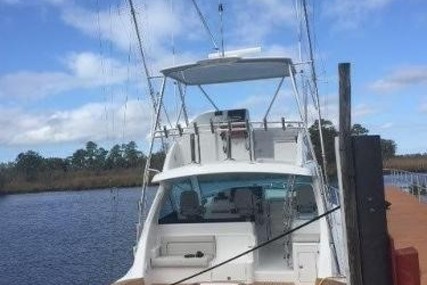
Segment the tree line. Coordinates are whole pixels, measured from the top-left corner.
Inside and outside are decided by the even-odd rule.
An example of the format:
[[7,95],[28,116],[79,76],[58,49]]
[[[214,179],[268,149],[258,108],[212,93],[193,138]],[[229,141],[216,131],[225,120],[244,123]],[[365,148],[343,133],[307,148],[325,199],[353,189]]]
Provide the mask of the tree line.
[[[137,144],[133,141],[121,145],[117,144],[108,150],[99,146],[94,141],[88,141],[83,148],[78,149],[70,156],[65,158],[55,157],[50,157],[46,158],[32,150],[18,154],[16,158],[13,162],[5,163],[0,163],[0,190],[6,185],[17,182],[47,182],[44,180],[63,179],[77,173],[82,173],[86,176],[105,174],[120,171],[138,170],[140,174],[147,160],[147,156],[138,148]],[[152,159],[152,167],[158,169],[162,168],[165,155],[162,151],[153,154]]]
[[[328,120],[322,119],[321,124],[325,149],[326,158],[328,162],[328,167],[327,172],[332,175],[336,173],[336,165],[335,146],[334,141],[336,136],[338,136],[338,132],[336,128],[332,122]],[[319,126],[317,119],[309,129],[310,134],[316,156],[318,162],[321,163],[322,159],[321,154],[321,147],[319,131]],[[381,149],[383,161],[386,161],[395,156],[397,148],[397,144],[393,140],[389,139],[385,139],[381,138]],[[369,130],[360,124],[355,124],[352,126],[351,133],[352,135],[356,136],[369,134]]]
[[[40,189],[47,188],[55,189],[71,187],[80,188],[110,187],[115,186],[136,185],[142,181],[142,170],[146,164],[147,156],[140,150],[134,141],[120,145],[116,144],[108,150],[92,141],[88,141],[84,148],[78,149],[70,156],[65,158],[53,157],[46,158],[32,150],[18,154],[14,162],[0,163],[0,191],[7,187],[14,189],[30,188],[38,183]],[[336,170],[334,139],[339,133],[331,121],[322,119],[321,124],[324,138],[326,155],[328,162],[328,173],[334,174]],[[309,129],[315,153],[318,161],[322,162],[318,124],[317,120]],[[381,139],[382,156],[385,161],[394,157],[396,152],[396,144],[393,140]],[[164,152],[153,153],[151,168],[162,170],[165,156]],[[365,135],[370,131],[358,123],[352,126],[352,135]]]

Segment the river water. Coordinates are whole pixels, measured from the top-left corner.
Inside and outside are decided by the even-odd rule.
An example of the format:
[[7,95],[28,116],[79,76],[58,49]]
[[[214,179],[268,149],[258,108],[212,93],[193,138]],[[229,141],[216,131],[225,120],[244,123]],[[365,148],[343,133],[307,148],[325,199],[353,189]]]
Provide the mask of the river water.
[[[128,188],[130,189],[54,192],[0,196],[0,285],[59,285],[95,285],[110,284],[115,280],[125,274],[130,267],[133,259],[132,250],[135,239],[135,225],[137,218],[137,202],[140,196],[140,188]],[[150,200],[155,195],[155,188],[151,188],[148,193]],[[390,178],[385,175],[385,184],[391,183]]]
[[[0,196],[0,285],[51,284],[72,285],[109,284],[126,273],[132,262],[132,249],[135,239],[135,225],[137,218],[137,202],[140,196],[140,187],[128,189],[58,192],[27,194]],[[156,189],[151,189],[148,195],[153,196]]]

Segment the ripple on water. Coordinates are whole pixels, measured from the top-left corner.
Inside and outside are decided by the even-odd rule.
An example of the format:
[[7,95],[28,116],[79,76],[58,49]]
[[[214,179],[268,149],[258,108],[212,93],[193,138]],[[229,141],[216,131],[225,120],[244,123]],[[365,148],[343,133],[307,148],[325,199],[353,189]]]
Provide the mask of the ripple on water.
[[[132,248],[135,236],[135,225],[137,218],[137,202],[140,196],[140,188],[130,188],[113,191],[106,189],[102,190],[57,192],[29,194],[9,195],[0,197],[0,285],[29,284],[35,285],[40,284],[46,285],[69,284],[109,284],[125,273],[129,268],[132,262]],[[154,196],[155,190],[151,188],[150,195]]]

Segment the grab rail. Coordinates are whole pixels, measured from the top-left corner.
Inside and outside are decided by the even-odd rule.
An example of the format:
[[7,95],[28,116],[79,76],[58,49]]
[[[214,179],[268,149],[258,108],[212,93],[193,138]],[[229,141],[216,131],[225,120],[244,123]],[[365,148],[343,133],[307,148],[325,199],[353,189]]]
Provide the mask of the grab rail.
[[384,169],[384,183],[398,187],[402,191],[410,194],[416,197],[420,203],[421,202],[427,203],[427,173],[419,173],[396,169]]
[[270,122],[264,121],[256,121],[248,122],[250,121],[243,122],[245,121],[234,122],[230,121],[222,122],[212,122],[212,121],[208,124],[197,124],[195,128],[194,124],[193,126],[182,127],[179,123],[175,128],[168,128],[164,125],[163,129],[159,129],[155,131],[155,137],[158,138],[179,137],[185,135],[200,133],[206,133],[210,132],[213,133],[218,130],[225,133],[232,132],[247,131],[252,128],[253,129],[262,129],[267,130],[270,128],[280,128],[284,130],[289,129],[303,129],[303,122],[299,121],[286,121],[283,119],[280,121],[274,121]]

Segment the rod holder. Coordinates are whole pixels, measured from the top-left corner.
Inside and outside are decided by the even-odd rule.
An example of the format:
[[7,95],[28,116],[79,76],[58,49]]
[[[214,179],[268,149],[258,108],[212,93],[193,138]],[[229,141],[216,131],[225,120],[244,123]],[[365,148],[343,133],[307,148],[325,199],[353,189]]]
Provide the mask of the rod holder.
[[193,123],[194,131],[195,135],[197,135],[198,137],[199,133],[199,130],[196,122]]
[[197,137],[196,136],[197,142],[197,149],[198,159],[198,163],[201,164],[201,152],[200,141],[200,137],[199,128],[196,122],[194,122],[193,127],[194,125],[194,130],[195,134]]
[[227,159],[230,160],[232,159],[231,142],[232,125],[230,120],[228,121],[228,125],[227,142]]
[[177,128],[180,136],[182,136],[183,132],[183,130],[180,124],[177,124]]
[[165,138],[168,138],[168,134],[167,127],[165,126],[163,126],[163,130],[164,132]]
[[214,120],[210,119],[210,128],[212,135],[214,132],[214,126],[213,121]]
[[286,130],[285,119],[283,116],[281,119],[282,129],[285,131]]
[[190,134],[190,146],[191,158],[191,162],[194,163],[196,162],[196,158],[195,143],[195,134]]

